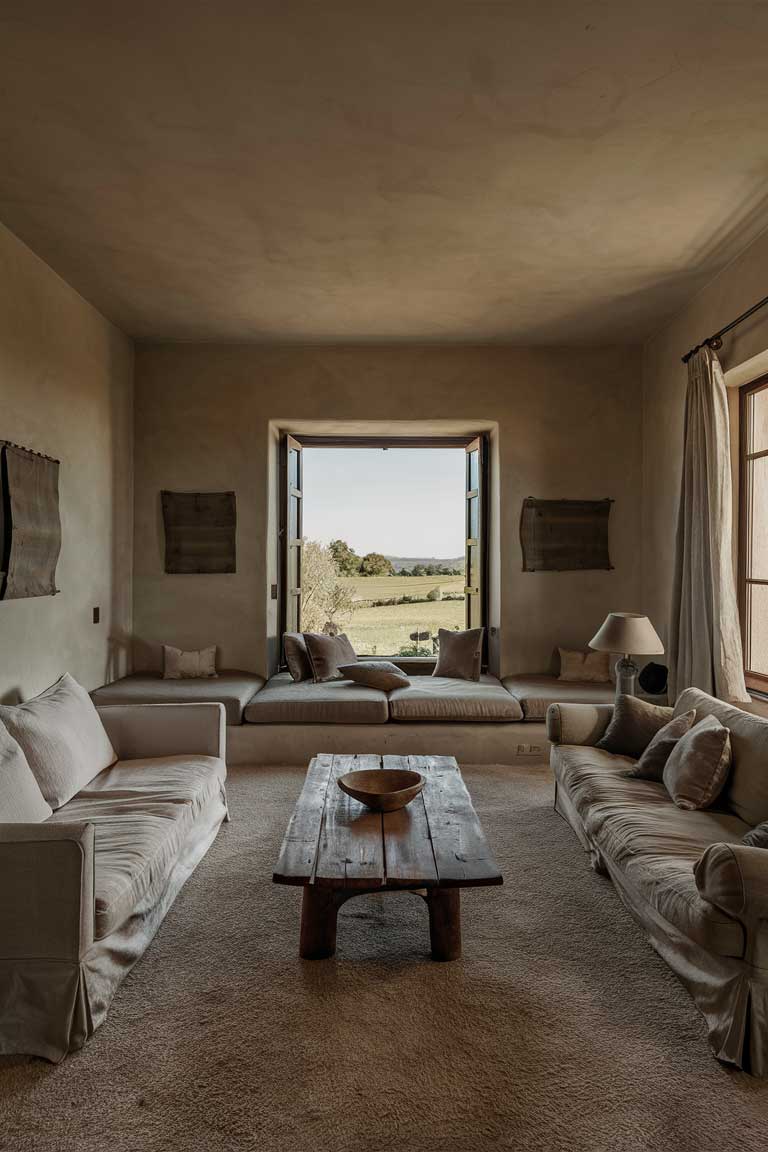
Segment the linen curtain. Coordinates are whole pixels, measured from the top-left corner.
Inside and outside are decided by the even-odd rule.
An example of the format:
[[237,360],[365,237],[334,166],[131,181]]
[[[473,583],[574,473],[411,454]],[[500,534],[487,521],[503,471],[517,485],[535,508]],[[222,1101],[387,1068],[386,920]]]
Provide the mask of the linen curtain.
[[676,541],[676,554],[670,634],[670,687],[673,701],[686,687],[694,687],[725,700],[744,703],[750,700],[744,680],[742,646],[732,556],[732,493],[727,395],[722,368],[716,355],[706,345],[688,360],[682,479]]

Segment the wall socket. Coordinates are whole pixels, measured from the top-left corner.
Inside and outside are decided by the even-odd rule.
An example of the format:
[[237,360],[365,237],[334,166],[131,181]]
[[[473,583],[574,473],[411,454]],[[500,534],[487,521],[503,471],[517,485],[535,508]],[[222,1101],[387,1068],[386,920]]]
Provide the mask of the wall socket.
[[539,755],[543,753],[543,749],[542,746],[533,744],[517,744],[517,755]]
[[98,624],[100,621],[100,607],[97,606],[93,607],[92,618],[94,624]]

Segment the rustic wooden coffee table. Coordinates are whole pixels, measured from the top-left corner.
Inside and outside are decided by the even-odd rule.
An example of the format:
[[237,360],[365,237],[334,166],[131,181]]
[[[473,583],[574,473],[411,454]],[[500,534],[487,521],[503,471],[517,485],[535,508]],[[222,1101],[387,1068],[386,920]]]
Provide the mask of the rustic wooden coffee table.
[[[461,954],[460,888],[502,884],[502,877],[494,861],[456,761],[451,757],[346,756],[318,755],[311,761],[303,788],[290,821],[273,877],[275,883],[304,886],[299,955],[306,959],[328,958],[335,953],[337,916],[340,906],[353,896],[375,892],[411,890],[422,896],[428,905],[432,958],[443,961],[456,960]],[[375,813],[341,791],[335,780],[350,770],[381,767],[414,769],[426,777],[425,789],[405,808],[391,813]]]

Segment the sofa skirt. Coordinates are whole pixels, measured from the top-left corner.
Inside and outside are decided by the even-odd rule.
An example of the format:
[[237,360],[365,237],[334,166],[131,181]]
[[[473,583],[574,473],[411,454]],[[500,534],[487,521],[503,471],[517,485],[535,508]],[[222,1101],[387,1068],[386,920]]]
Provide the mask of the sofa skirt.
[[127,920],[107,937],[93,942],[79,962],[25,959],[0,961],[0,1054],[37,1055],[55,1063],[82,1047],[104,1020],[119,986],[148,947],[179,891],[210,848],[227,813],[226,799],[223,787],[210,797],[191,826],[171,873],[149,889]]
[[746,959],[720,956],[700,946],[657,912],[626,876],[592,841],[582,820],[565,789],[556,782],[555,809],[571,826],[588,855],[595,871],[610,877],[621,900],[633,917],[643,928],[650,943],[684,985],[706,1022],[709,1043],[716,1058],[759,1077],[768,1077],[768,970],[749,963]]

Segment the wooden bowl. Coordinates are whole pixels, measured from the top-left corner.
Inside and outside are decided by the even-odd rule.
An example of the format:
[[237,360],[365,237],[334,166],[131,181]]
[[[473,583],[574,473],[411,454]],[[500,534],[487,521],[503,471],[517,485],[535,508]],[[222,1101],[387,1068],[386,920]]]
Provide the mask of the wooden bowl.
[[422,791],[425,781],[423,776],[415,771],[395,769],[354,770],[340,777],[337,782],[342,791],[363,803],[372,810],[386,812],[395,811],[407,805]]

